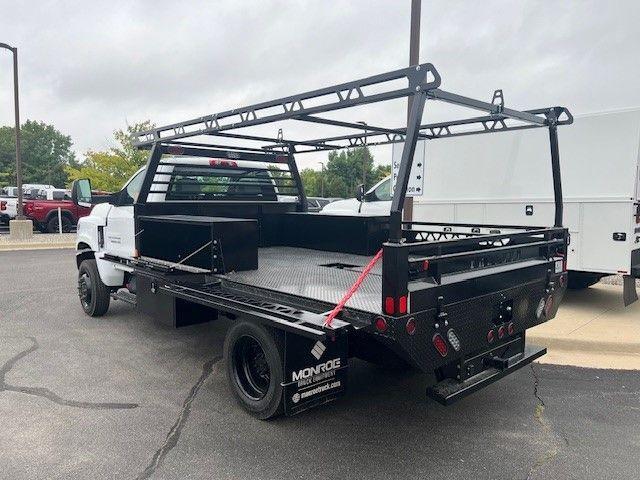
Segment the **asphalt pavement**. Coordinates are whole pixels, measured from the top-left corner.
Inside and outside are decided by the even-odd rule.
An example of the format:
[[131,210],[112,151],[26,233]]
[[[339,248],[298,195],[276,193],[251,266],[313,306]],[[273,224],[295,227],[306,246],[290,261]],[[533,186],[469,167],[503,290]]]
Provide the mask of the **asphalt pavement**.
[[114,301],[108,315],[98,320],[84,316],[76,295],[74,251],[70,250],[0,252],[0,479],[74,478],[311,479],[317,478],[564,479],[637,478],[640,467],[640,377],[636,371],[604,370],[534,364],[447,408],[425,399],[423,378],[420,374],[389,371],[356,360],[351,364],[348,395],[335,403],[289,418],[268,422],[257,421],[235,405],[227,386],[221,347],[228,320],[174,330],[156,325],[151,318],[136,314],[131,306]]

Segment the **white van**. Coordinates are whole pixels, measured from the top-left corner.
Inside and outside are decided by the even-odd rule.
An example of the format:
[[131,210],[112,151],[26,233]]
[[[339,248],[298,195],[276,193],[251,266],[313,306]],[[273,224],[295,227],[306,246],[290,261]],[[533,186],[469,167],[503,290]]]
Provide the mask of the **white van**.
[[[620,274],[628,281],[640,277],[640,108],[619,111],[577,116],[572,126],[559,132],[560,157],[564,205],[564,225],[570,229],[571,237],[568,258],[571,288],[587,288],[605,275]],[[542,159],[550,159],[547,133],[543,128],[502,133],[498,135],[479,135],[437,140],[416,151],[424,153],[425,179],[423,196],[414,198],[414,220],[468,224],[523,225],[540,226],[553,224],[554,208],[551,174]],[[324,213],[351,214],[355,212],[389,214],[392,182],[388,177],[376,185],[365,194],[361,202],[355,199],[333,202],[323,209]],[[393,158],[400,158],[402,146],[398,144],[393,147]],[[488,168],[494,175],[487,175]]]

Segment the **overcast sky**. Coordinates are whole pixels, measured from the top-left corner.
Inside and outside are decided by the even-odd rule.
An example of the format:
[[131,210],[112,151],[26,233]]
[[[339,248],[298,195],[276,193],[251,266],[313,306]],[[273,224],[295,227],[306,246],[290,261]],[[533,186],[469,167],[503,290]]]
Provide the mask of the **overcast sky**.
[[[364,1],[163,1],[26,1],[0,0],[0,41],[19,47],[22,119],[47,121],[72,138],[80,159],[86,149],[104,149],[112,143],[112,130],[145,118],[163,124],[346,81],[406,66],[408,58],[410,0]],[[493,89],[503,88],[507,106],[524,109],[563,104],[578,114],[640,105],[640,1],[447,1],[423,0],[420,62],[433,62],[443,77],[441,88],[490,101]],[[0,125],[13,124],[11,61],[9,53],[0,51]],[[404,114],[403,105],[383,105],[364,119],[345,112],[344,120],[375,120],[388,126],[400,126]],[[312,126],[284,128],[287,137],[323,135],[325,128]],[[314,166],[325,154],[299,159],[303,166]],[[378,161],[388,158],[387,148],[376,154]],[[439,110],[427,112],[427,119],[438,119]]]

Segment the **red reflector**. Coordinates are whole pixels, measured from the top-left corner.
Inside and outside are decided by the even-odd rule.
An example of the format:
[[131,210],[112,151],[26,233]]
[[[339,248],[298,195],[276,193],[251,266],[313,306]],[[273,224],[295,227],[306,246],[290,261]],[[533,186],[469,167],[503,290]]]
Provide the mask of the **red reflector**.
[[547,299],[545,306],[544,313],[545,311],[545,316],[548,317],[550,316],[553,310],[554,302],[553,296],[549,296]]
[[506,330],[504,326],[500,326],[498,330],[498,338],[502,339],[505,335],[506,334]]
[[376,329],[377,330],[382,333],[386,331],[388,327],[388,325],[386,321],[383,317],[377,317],[375,320],[374,325]]
[[416,331],[416,322],[415,320],[412,316],[407,322],[405,328],[406,328],[406,332],[410,335],[414,335]]
[[487,334],[487,341],[488,343],[492,343],[495,339],[495,333],[493,329],[491,330],[489,330]]
[[429,262],[428,260],[424,260],[422,266],[423,271],[427,271],[429,267]]
[[398,312],[401,314],[407,313],[407,296],[401,296],[399,299],[398,308]]
[[392,297],[386,297],[385,300],[385,313],[391,315],[395,313],[395,305],[394,298]]
[[442,357],[446,356],[448,352],[448,348],[446,343],[440,334],[436,333],[433,337],[432,341],[434,346],[438,352]]
[[509,335],[513,335],[515,331],[515,327],[513,323],[509,323],[508,327],[508,331]]

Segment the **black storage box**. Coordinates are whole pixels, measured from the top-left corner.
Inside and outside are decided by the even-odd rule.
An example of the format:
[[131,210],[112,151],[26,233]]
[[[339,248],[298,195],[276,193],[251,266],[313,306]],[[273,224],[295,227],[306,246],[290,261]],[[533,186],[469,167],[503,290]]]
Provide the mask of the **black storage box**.
[[364,255],[374,255],[388,239],[389,231],[389,217],[374,215],[331,215],[319,213],[286,213],[271,215],[263,221],[262,230],[264,244],[274,246],[287,246]]
[[256,220],[235,218],[182,215],[159,215],[155,216],[139,216],[137,225],[139,240],[138,247],[140,256],[159,260],[173,264],[199,268],[215,273],[224,273],[234,271],[254,270],[258,268],[258,224]]

